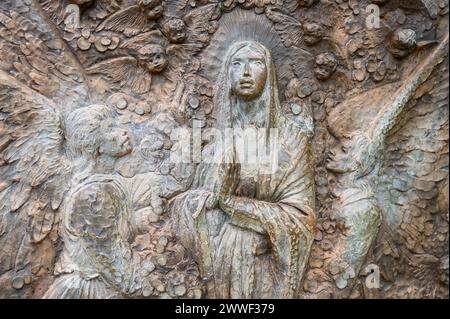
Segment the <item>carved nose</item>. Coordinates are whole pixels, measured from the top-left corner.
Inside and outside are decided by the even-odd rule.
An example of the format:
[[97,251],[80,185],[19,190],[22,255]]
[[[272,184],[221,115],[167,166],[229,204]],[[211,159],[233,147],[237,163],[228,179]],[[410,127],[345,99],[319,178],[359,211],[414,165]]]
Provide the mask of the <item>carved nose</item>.
[[248,63],[246,63],[244,67],[244,71],[243,75],[246,76],[250,76],[250,69]]

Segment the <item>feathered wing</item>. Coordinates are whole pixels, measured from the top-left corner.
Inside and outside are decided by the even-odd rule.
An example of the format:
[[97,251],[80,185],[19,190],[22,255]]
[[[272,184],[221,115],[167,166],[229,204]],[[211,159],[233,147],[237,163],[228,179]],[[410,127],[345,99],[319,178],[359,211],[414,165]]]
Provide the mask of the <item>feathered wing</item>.
[[280,36],[284,45],[287,47],[299,47],[299,48],[303,46],[303,36],[302,25],[299,21],[292,17],[279,11],[279,9],[275,8],[270,8],[266,10],[267,17],[274,23],[274,27]]
[[149,91],[151,86],[151,73],[147,72],[144,68],[138,65],[138,61],[132,57],[120,57],[118,58],[114,58],[99,62],[86,70],[90,74],[100,74],[112,82],[120,85],[121,87],[126,86],[135,92],[140,93],[145,93]]
[[122,10],[118,11],[110,16],[97,27],[96,31],[109,30],[123,33],[128,36],[132,36],[136,35],[141,32],[147,30],[148,25],[149,21],[146,16],[144,12],[140,9],[138,5],[134,5]]
[[[66,11],[67,5],[70,5],[72,3],[70,1],[58,0],[38,0],[38,2],[41,6],[43,10],[47,13],[50,18],[58,24],[60,24],[65,18]],[[95,6],[100,9],[104,10],[108,13],[112,13],[120,9],[120,4],[121,0],[96,0]]]
[[[446,211],[441,211],[438,204],[448,182],[449,146],[449,117],[448,102],[449,94],[448,57],[437,66],[427,81],[419,87],[414,98],[404,110],[400,120],[387,136],[385,159],[381,174],[377,196],[384,212],[385,226],[376,251],[379,265],[389,264],[389,267],[382,267],[384,278],[406,286],[416,285],[412,290],[414,294],[408,297],[434,296],[439,286],[436,280],[440,271],[448,271],[448,234],[448,202]],[[410,265],[405,268],[399,267],[403,263]],[[403,282],[400,278],[411,278]]]
[[189,4],[189,0],[166,0],[165,5],[165,11],[168,17],[169,16],[179,16],[186,8]]
[[[13,76],[30,88],[55,101],[57,100],[65,105],[70,105],[71,101],[88,99],[89,90],[83,70],[77,59],[72,53],[65,42],[61,39],[57,31],[40,16],[39,5],[32,1],[27,10],[23,10],[19,13],[14,11],[8,3],[0,3],[0,45],[2,57],[0,64],[0,69]],[[73,99],[74,94],[77,98]]]
[[188,36],[187,43],[195,43],[199,44],[204,45],[209,42],[209,34],[208,30],[210,27],[210,23],[215,12],[217,8],[217,4],[207,4],[209,5],[202,6],[189,12],[184,18],[184,22],[185,22],[188,29]]
[[398,1],[400,6],[404,8],[409,9],[423,10],[428,14],[433,17],[437,15],[438,13],[438,7],[435,2],[436,1],[428,0],[417,0],[413,1],[407,0],[401,0],[399,1]]
[[39,0],[39,3],[53,21],[57,21],[58,24],[64,20],[64,9],[63,2],[59,0]]
[[299,1],[297,0],[285,0],[283,4],[285,9],[289,12],[293,12],[297,10],[299,7]]
[[0,276],[9,271],[17,272],[22,271],[36,273],[42,269],[51,269],[55,250],[53,241],[57,238],[56,228],[57,222],[57,212],[69,185],[70,167],[63,153],[63,135],[62,120],[57,108],[52,101],[24,86],[4,72],[0,71],[0,174],[1,178],[0,195]]
[[70,179],[70,167],[64,153],[63,119],[64,113],[89,102],[89,89],[83,68],[51,23],[41,15],[42,9],[37,1],[22,2],[21,12],[16,12],[17,8],[10,2],[0,2],[0,49],[2,56],[0,64],[0,273],[1,281],[10,276],[23,275],[29,278],[32,274],[40,276],[52,270],[59,239],[56,225],[58,224],[58,210],[69,186]]

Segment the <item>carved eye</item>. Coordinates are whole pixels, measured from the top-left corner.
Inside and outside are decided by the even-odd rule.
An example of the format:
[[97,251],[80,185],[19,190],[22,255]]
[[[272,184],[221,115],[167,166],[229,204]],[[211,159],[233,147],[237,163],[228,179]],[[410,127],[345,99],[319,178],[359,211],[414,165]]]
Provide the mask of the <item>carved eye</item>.
[[236,67],[237,67],[241,66],[241,62],[237,61],[235,61],[231,64]]
[[341,146],[343,147],[341,148],[343,153],[347,153],[348,151],[348,150],[345,146]]
[[160,55],[159,54],[155,54],[151,56],[150,59],[152,61],[154,61],[160,59]]

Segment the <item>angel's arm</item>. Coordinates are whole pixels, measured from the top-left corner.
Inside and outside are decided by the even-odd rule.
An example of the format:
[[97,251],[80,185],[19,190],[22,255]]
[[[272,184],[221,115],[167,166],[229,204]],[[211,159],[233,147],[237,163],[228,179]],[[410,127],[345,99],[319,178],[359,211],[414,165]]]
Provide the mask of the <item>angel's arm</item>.
[[369,136],[373,136],[376,139],[383,139],[395,124],[398,117],[404,108],[415,93],[418,87],[425,82],[435,68],[448,53],[448,32],[447,34],[441,43],[433,51],[430,56],[417,66],[417,71],[413,73],[405,80],[403,85],[396,91],[391,99],[386,103],[373,121]]

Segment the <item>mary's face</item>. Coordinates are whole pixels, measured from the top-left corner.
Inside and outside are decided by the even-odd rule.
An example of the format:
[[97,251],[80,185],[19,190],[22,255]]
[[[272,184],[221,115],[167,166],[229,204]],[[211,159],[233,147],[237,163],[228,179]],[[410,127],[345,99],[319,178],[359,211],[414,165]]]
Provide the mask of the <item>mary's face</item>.
[[253,50],[249,47],[244,47],[233,56],[229,67],[229,73],[231,84],[232,93],[244,100],[252,100],[260,96],[265,86],[267,78],[267,67],[265,62],[265,58],[263,53]]

